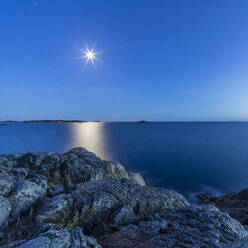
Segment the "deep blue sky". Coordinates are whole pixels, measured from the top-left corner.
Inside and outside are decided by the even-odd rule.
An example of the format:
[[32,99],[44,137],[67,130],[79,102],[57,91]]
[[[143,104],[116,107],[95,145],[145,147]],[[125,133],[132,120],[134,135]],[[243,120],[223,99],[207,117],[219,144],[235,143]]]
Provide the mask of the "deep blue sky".
[[[137,120],[141,119],[156,120],[248,120],[248,0],[242,0],[126,0],[98,0],[1,0],[0,10],[0,120],[55,119],[110,120]],[[96,62],[96,69],[89,65],[83,70],[83,62],[77,59],[80,55],[80,50],[86,42],[90,48],[96,42],[95,48],[104,52],[99,55],[101,62]]]

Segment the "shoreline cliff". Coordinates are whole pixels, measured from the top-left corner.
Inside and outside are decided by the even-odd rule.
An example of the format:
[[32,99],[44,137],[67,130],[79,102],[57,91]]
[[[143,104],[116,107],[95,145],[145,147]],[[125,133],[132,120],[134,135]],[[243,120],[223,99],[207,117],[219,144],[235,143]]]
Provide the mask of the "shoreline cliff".
[[190,204],[182,195],[172,190],[148,186],[140,174],[128,172],[119,162],[105,161],[83,148],[75,148],[63,154],[51,153],[0,154],[0,248],[7,248],[128,248],[157,248],[188,247],[193,248],[206,247],[246,247],[248,233],[245,227],[246,223],[231,213],[227,214],[223,205],[217,205],[218,200],[210,197],[200,197],[204,204],[200,205]]

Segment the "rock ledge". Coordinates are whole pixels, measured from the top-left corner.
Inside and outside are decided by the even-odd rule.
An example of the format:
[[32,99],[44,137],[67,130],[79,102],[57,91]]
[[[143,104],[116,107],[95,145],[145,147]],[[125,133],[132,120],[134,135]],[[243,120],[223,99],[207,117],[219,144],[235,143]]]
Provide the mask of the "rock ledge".
[[64,154],[48,153],[4,154],[0,155],[0,248],[116,248],[141,247],[146,248],[199,247],[220,247],[247,239],[248,234],[244,227],[236,220],[212,206],[200,206],[190,205],[184,197],[175,191],[148,186],[142,176],[136,173],[129,173],[119,162],[106,161],[102,160],[92,153],[82,148],[75,148]]

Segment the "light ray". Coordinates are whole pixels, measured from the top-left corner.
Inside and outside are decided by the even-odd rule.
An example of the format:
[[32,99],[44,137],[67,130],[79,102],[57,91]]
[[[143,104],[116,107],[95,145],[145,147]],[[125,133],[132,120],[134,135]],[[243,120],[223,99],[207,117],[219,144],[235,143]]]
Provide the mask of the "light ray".
[[80,49],[81,56],[78,58],[81,59],[85,60],[85,62],[83,68],[84,70],[85,68],[89,62],[93,65],[94,69],[95,68],[95,64],[94,62],[95,60],[102,61],[96,56],[102,52],[99,51],[97,52],[94,50],[95,44],[94,45],[90,50],[89,48],[86,44],[85,47],[85,49]]

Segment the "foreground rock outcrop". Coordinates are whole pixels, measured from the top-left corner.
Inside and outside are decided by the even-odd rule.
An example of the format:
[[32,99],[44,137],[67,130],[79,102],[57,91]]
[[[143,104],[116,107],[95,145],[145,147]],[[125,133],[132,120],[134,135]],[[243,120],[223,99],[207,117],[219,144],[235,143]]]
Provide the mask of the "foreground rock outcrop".
[[156,247],[154,248],[166,247],[170,248],[175,247],[199,247],[203,248],[212,247],[218,247],[222,244],[228,243],[237,239],[246,237],[247,233],[238,221],[234,220],[227,214],[222,213],[216,208],[212,206],[202,207],[192,205],[187,207],[181,208],[177,210],[173,210],[167,213],[152,215],[142,221],[137,225],[129,225],[124,227],[118,231],[101,238],[102,240],[103,247],[116,248],[125,248],[132,247],[137,248],[141,247],[145,248]]
[[246,189],[238,193],[230,193],[223,196],[217,197],[212,197],[211,195],[207,194],[202,194],[198,195],[198,198],[202,203],[207,204],[212,204],[219,208],[219,209],[229,213],[230,216],[236,219],[246,226],[248,225],[248,190]]
[[34,238],[28,241],[26,240],[22,240],[14,242],[2,247],[6,247],[30,248],[34,247],[35,248],[69,248],[73,247],[74,248],[101,248],[101,247],[93,237],[90,237],[83,234],[82,229],[78,228],[77,228],[72,229],[50,230],[46,232],[41,234]]
[[18,248],[82,248],[111,248],[140,247],[148,248],[194,247],[221,247],[248,237],[248,233],[239,222],[212,206],[201,206],[190,205],[184,197],[175,191],[147,186],[145,181],[139,174],[127,172],[123,166],[116,162],[102,160],[95,155],[82,148],[75,148],[65,154],[49,153],[36,153],[0,155],[0,247]]

